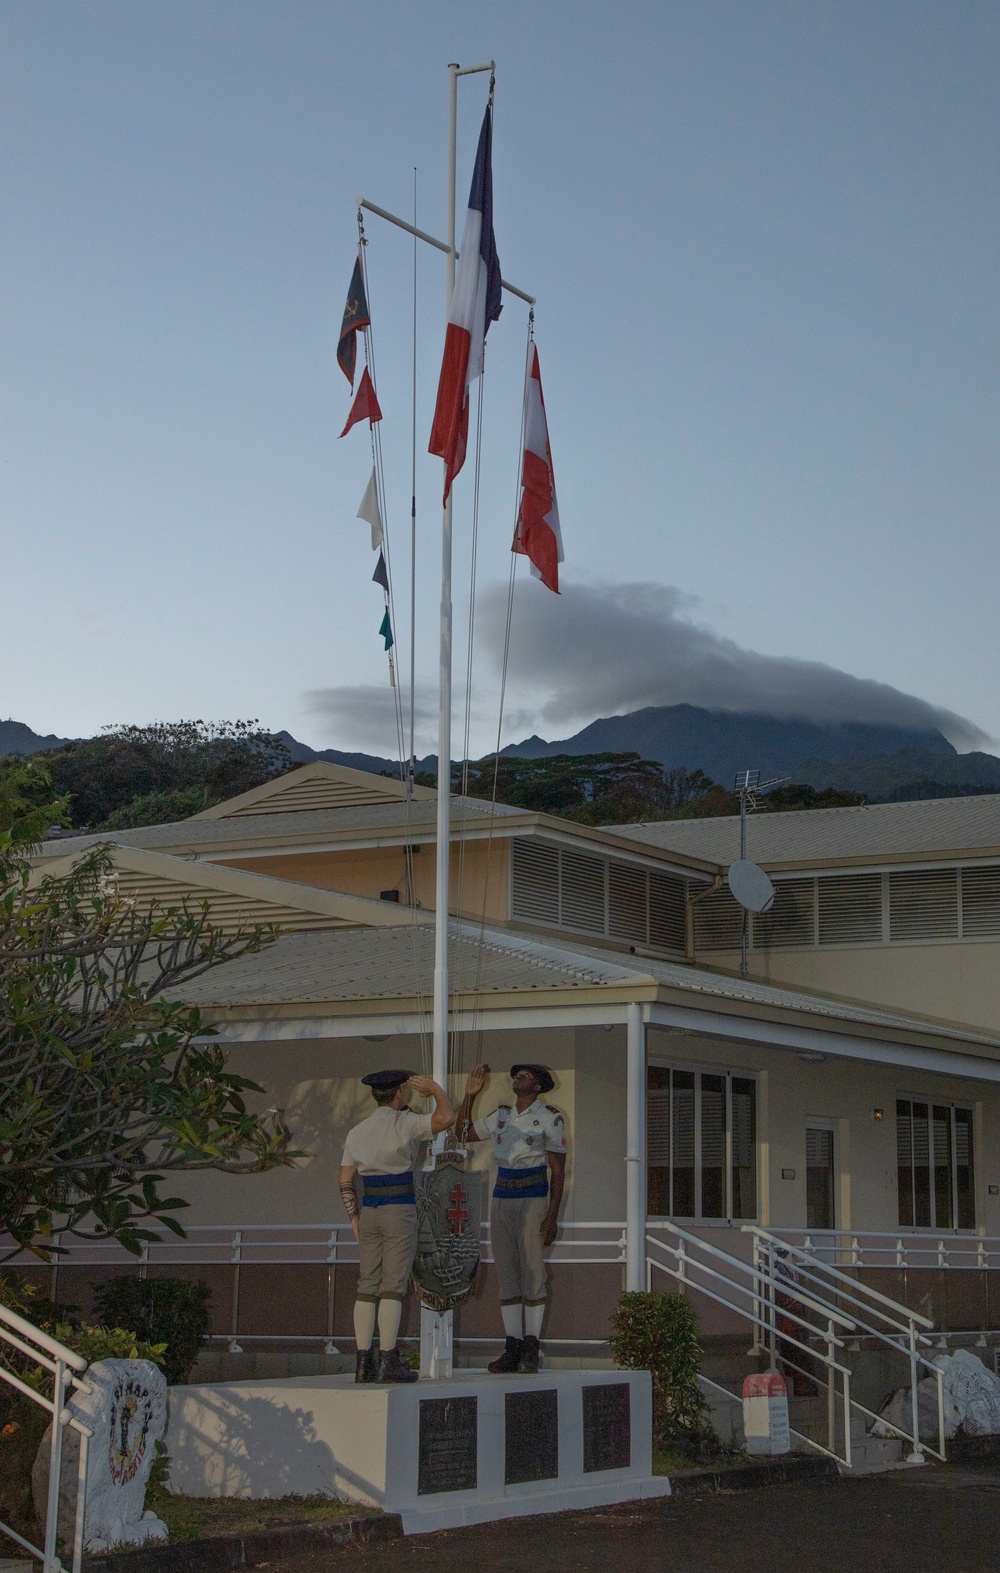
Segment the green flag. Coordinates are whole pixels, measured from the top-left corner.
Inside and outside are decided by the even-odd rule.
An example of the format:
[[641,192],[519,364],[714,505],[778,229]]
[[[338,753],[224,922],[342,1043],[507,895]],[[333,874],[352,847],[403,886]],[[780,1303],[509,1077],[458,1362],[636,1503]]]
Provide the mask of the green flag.
[[385,644],[384,647],[386,651],[390,650],[394,644],[394,640],[389,617],[389,611],[387,607],[381,626],[380,625],[379,634],[384,637]]

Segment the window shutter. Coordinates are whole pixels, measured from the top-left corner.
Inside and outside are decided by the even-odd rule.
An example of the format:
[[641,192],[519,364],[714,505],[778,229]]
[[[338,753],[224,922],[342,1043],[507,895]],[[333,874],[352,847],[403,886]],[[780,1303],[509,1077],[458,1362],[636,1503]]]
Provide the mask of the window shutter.
[[696,950],[703,951],[738,949],[741,943],[743,910],[727,889],[723,888],[697,903],[694,907],[695,936]]
[[892,873],[889,877],[890,940],[935,939],[958,939],[958,869],[935,870]]
[[650,870],[649,875],[649,943],[654,946],[683,952],[686,940],[685,921],[685,881],[678,877]]
[[563,850],[561,854],[562,873],[560,918],[562,926],[583,930],[589,933],[603,935],[605,930],[605,860]]
[[818,919],[820,944],[881,943],[883,935],[882,900],[882,877],[879,873],[841,877],[821,877],[818,881]]
[[557,848],[535,840],[515,839],[513,844],[512,907],[514,918],[556,926],[559,920],[559,853]]
[[647,1163],[651,1166],[668,1166],[670,1161],[670,1092],[668,1086],[648,1090],[647,1095]]
[[815,945],[815,882],[812,878],[776,881],[774,903],[767,912],[753,915],[754,949]]
[[1000,936],[1000,866],[965,868],[961,869],[962,913],[962,930],[964,938],[994,937]]
[[647,938],[647,871],[641,867],[610,861],[609,867],[608,931],[614,938],[644,942]]

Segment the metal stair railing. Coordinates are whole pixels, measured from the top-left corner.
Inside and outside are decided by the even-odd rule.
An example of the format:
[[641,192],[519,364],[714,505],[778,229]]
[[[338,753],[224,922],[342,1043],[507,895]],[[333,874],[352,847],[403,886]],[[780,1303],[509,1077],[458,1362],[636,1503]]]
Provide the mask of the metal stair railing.
[[93,1432],[67,1410],[66,1400],[73,1387],[86,1387],[82,1377],[89,1362],[4,1305],[0,1303],[0,1346],[12,1348],[52,1375],[52,1397],[47,1396],[23,1380],[0,1360],[0,1379],[52,1414],[52,1426],[44,1546],[39,1548],[0,1520],[0,1532],[21,1546],[42,1564],[42,1573],[65,1573],[57,1548],[63,1432],[68,1425],[79,1433],[80,1442],[71,1573],[80,1573],[83,1552],[85,1497],[89,1442]]
[[[751,1322],[757,1330],[772,1327],[779,1296],[789,1298],[789,1278],[775,1276],[769,1269],[733,1256],[672,1222],[647,1223],[647,1287],[651,1289],[655,1272],[660,1271],[673,1278],[683,1290],[693,1290]],[[836,1351],[844,1347],[843,1333],[854,1333],[855,1325],[849,1316],[819,1297],[794,1289],[794,1302],[780,1307],[781,1363],[827,1392],[827,1445],[793,1429],[792,1434],[804,1444],[851,1467],[851,1370],[837,1358]],[[705,1377],[702,1384],[733,1398],[738,1396]],[[838,1447],[838,1409],[842,1415],[842,1436]],[[810,1311],[825,1323],[825,1329],[807,1315]],[[813,1340],[818,1333],[822,1345],[818,1348]],[[818,1375],[815,1368],[818,1363],[826,1375]]]
[[[911,1430],[903,1431],[854,1400],[855,1407],[868,1418],[891,1430],[911,1445],[908,1462],[923,1463],[925,1451],[943,1461],[945,1457],[943,1374],[939,1366],[919,1352],[919,1345],[930,1346],[931,1340],[925,1335],[935,1327],[932,1321],[817,1256],[806,1244],[800,1246],[757,1225],[744,1225],[742,1230],[753,1238],[755,1263],[773,1276],[786,1276],[796,1296],[802,1288],[822,1298],[834,1297],[837,1304],[849,1310],[859,1335],[869,1337],[908,1360],[908,1385],[910,1389]],[[921,1371],[935,1379],[937,1404],[937,1448],[920,1435],[918,1386]],[[773,1352],[775,1333],[772,1325],[765,1348]]]

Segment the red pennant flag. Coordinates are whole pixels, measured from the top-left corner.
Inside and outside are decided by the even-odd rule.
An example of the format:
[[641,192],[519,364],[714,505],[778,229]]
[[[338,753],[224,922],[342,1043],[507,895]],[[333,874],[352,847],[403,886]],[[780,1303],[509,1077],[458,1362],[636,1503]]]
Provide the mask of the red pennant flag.
[[382,419],[382,414],[367,367],[365,367],[359,384],[358,391],[350,411],[345,427],[340,436],[344,437],[355,424],[367,416],[370,426]]

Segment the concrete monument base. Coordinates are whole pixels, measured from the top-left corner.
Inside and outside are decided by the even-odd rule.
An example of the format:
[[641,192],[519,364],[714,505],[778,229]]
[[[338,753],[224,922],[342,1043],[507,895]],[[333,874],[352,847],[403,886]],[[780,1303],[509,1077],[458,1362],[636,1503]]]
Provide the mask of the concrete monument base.
[[424,1380],[408,1385],[357,1385],[346,1376],[172,1387],[166,1445],[171,1458],[170,1490],[194,1496],[276,1497],[320,1492],[400,1514],[407,1533],[670,1494],[669,1480],[651,1475],[651,1380],[647,1372],[547,1370],[532,1376],[495,1376],[473,1370],[447,1380]]

